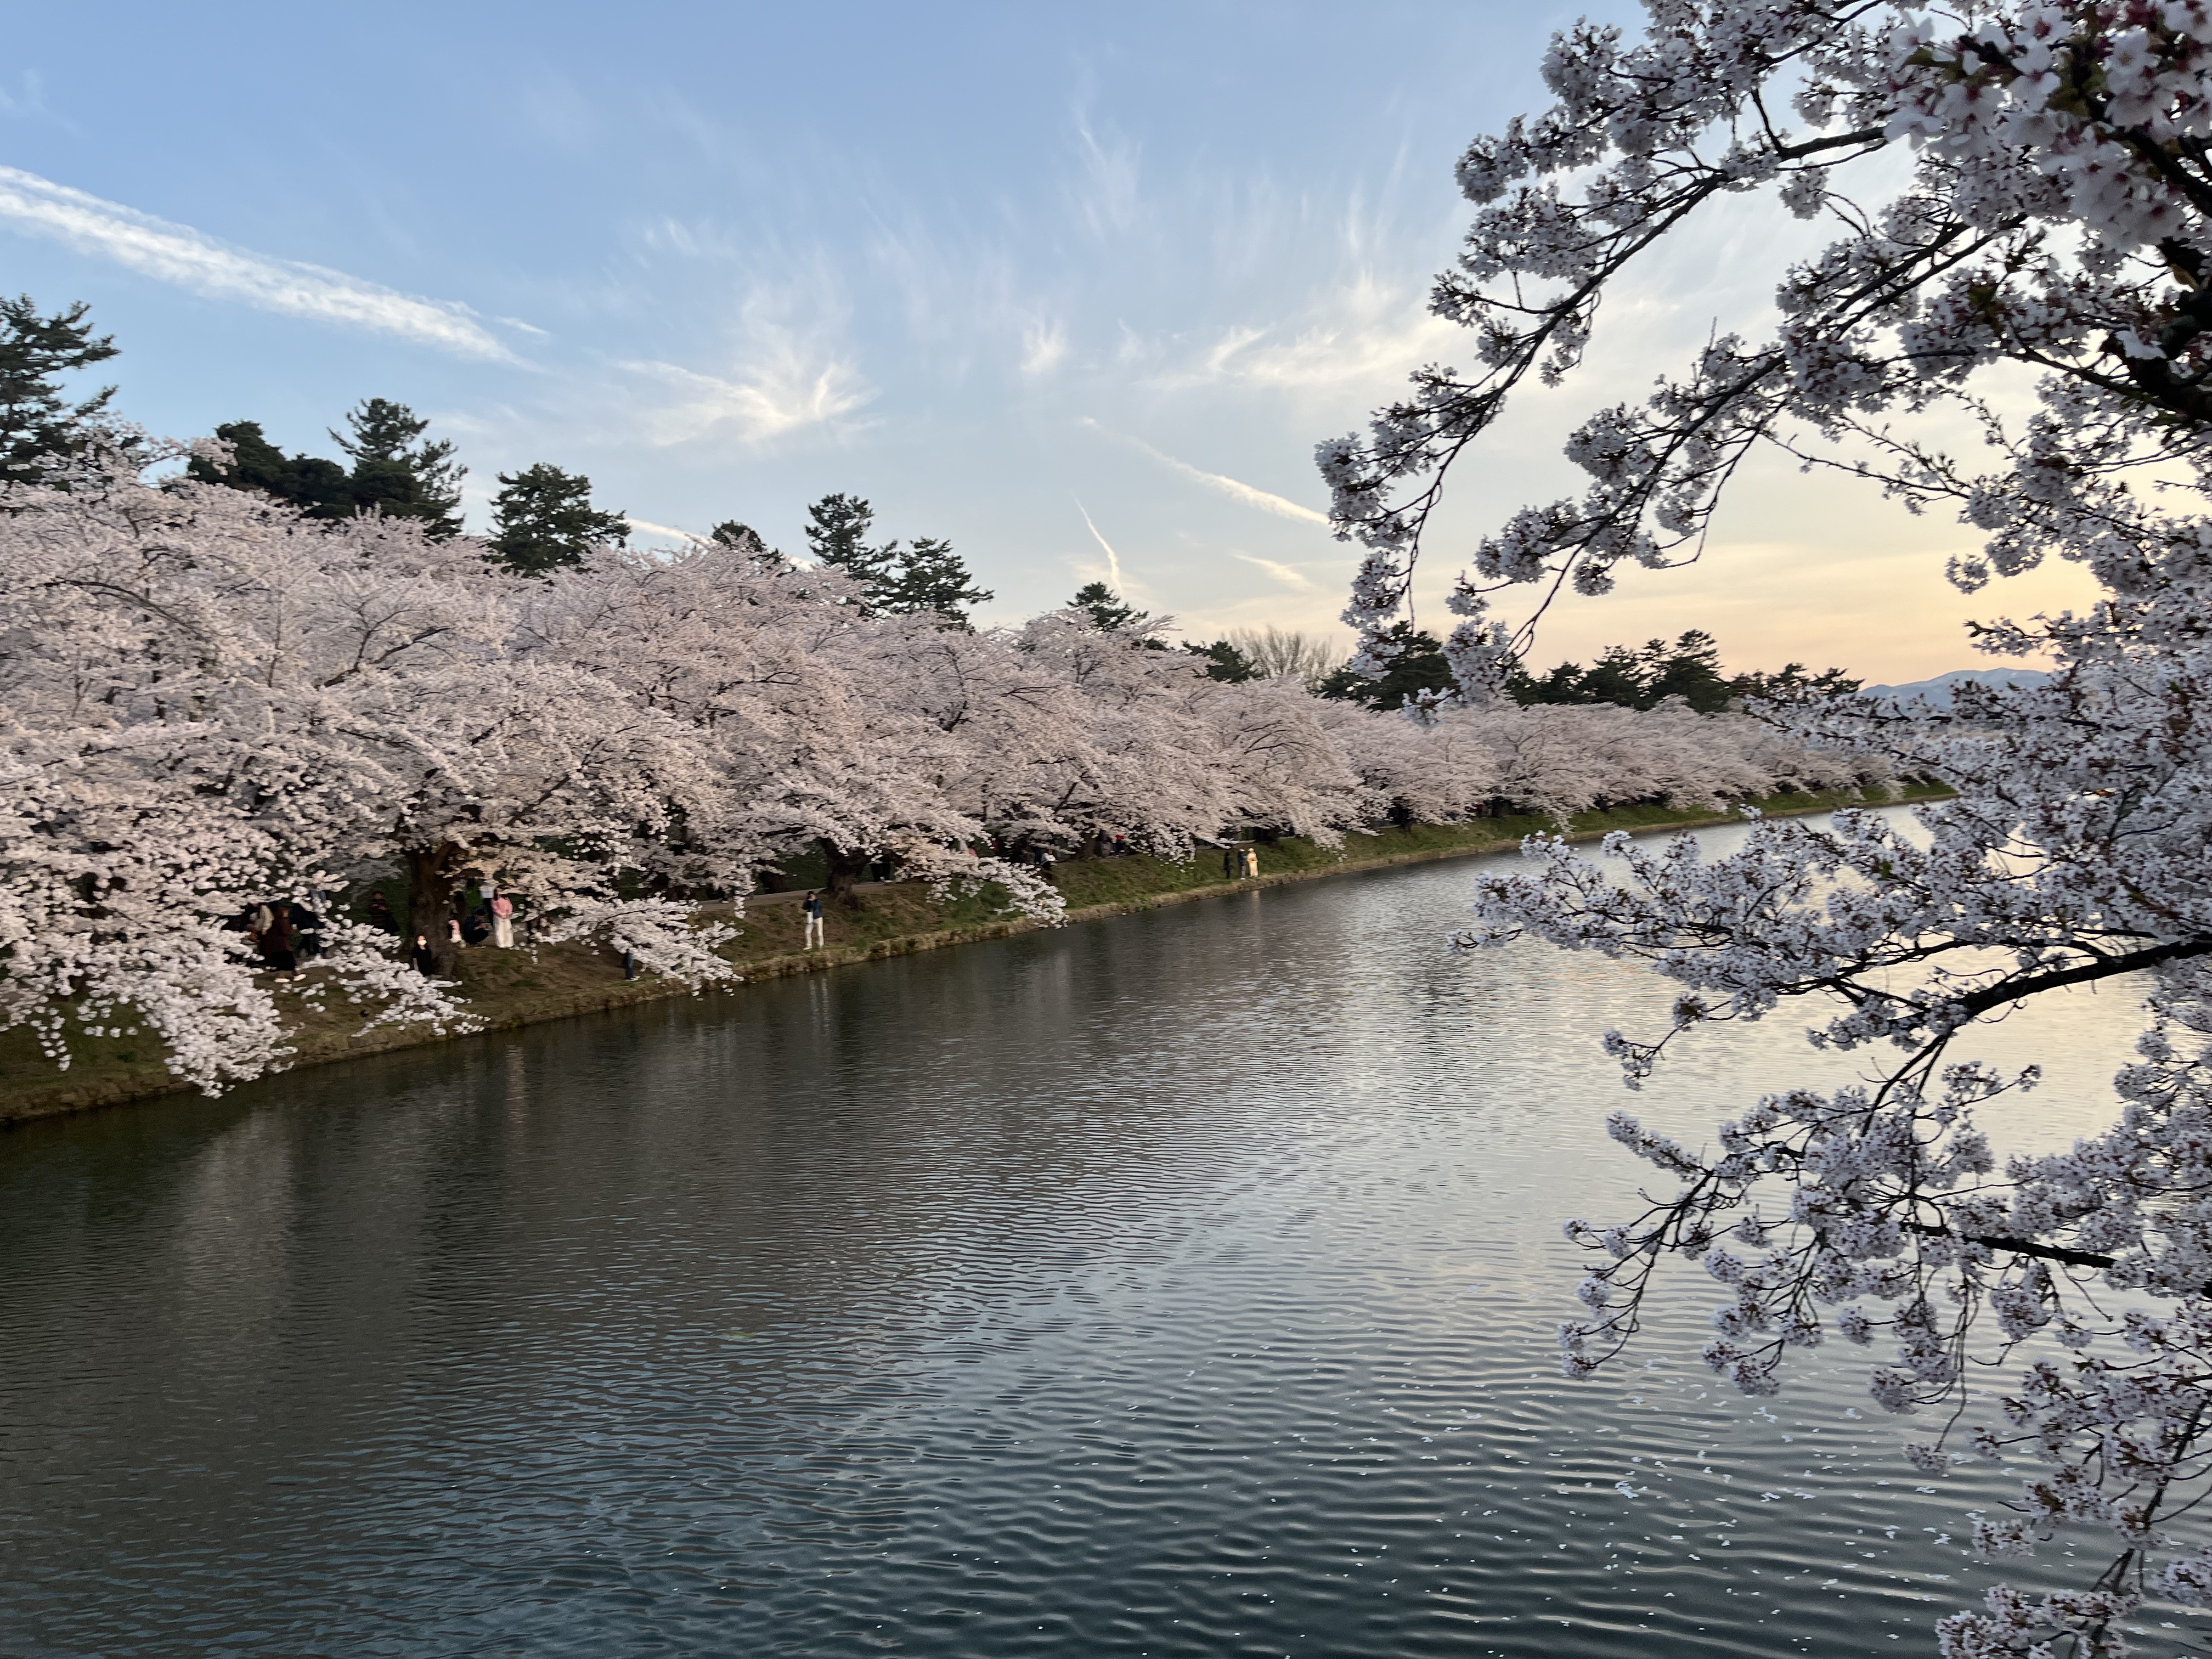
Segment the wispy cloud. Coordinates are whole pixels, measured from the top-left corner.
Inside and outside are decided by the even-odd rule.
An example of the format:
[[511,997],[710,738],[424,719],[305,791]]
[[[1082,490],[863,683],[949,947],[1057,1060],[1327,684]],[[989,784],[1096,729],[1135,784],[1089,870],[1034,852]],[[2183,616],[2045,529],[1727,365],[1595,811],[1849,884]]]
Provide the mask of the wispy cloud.
[[684,395],[647,417],[653,443],[665,446],[684,442],[727,426],[746,441],[759,442],[803,427],[831,422],[865,404],[874,394],[848,363],[811,362],[794,354],[749,368],[743,380],[726,380],[660,362],[635,362],[624,366],[677,388]]
[[1309,592],[1318,591],[1317,584],[1294,567],[1255,556],[1231,550],[1231,556],[1256,568],[1285,586],[1297,590]]
[[326,268],[280,259],[225,244],[188,227],[172,223],[19,170],[0,166],[0,221],[211,298],[237,301],[264,310],[393,334],[470,358],[513,361],[513,355],[465,305],[408,295]]
[[1417,364],[1465,348],[1468,337],[1458,326],[1428,313],[1417,292],[1366,275],[1328,292],[1312,305],[1308,313],[1319,319],[1304,328],[1241,325],[1225,329],[1192,359],[1161,375],[1159,384],[1170,388],[1226,383],[1294,392],[1336,392],[1346,387],[1382,386],[1398,381]]
[[1068,337],[1064,325],[1056,321],[1033,320],[1024,326],[1023,338],[1024,354],[1020,367],[1023,374],[1032,376],[1048,373],[1064,360],[1068,351]]
[[26,69],[18,73],[13,90],[0,86],[0,117],[27,118],[48,114],[45,100],[42,78],[35,70]]
[[793,285],[762,285],[747,299],[738,319],[738,368],[727,374],[714,374],[659,361],[631,362],[622,366],[678,389],[678,398],[645,417],[653,442],[664,446],[680,443],[731,428],[745,442],[758,443],[802,428],[835,422],[870,402],[876,394],[849,355],[834,343],[842,322],[835,307],[792,321],[793,313],[812,309]]
[[1081,417],[1081,423],[1132,447],[1168,469],[1249,506],[1279,517],[1322,525],[1328,523],[1327,515],[1225,475],[1207,471],[1162,453],[1138,438],[1113,432],[1090,417]]
[[1103,140],[1086,120],[1078,118],[1077,126],[1082,176],[1074,198],[1077,215],[1095,238],[1106,241],[1128,234],[1138,222],[1140,210],[1140,151],[1136,144],[1110,131]]

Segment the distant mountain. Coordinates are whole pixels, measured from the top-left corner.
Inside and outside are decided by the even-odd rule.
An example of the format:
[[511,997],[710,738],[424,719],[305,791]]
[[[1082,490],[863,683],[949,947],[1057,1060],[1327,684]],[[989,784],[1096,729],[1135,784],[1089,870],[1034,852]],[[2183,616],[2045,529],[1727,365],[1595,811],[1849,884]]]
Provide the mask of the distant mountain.
[[2037,684],[2051,678],[2046,672],[2022,668],[1954,671],[1922,681],[1895,685],[1875,685],[1863,688],[1867,694],[1885,696],[1899,702],[1917,701],[1931,709],[1948,709],[1953,705],[1954,687],[1967,684],[1993,686]]

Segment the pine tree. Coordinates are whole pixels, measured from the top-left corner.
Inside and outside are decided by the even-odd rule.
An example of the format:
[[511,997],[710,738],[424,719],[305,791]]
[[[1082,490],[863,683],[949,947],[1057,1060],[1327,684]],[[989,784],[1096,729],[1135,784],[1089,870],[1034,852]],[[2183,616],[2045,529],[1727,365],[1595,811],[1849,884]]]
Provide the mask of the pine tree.
[[[1608,647],[1583,676],[1577,690],[1578,702],[1635,708],[1644,706],[1646,684],[1645,662],[1636,652],[1623,645]],[[1663,653],[1663,643],[1654,642]]]
[[1710,713],[1725,709],[1733,695],[1720,664],[1717,641],[1706,631],[1693,629],[1682,634],[1671,647],[1656,639],[1645,646],[1646,684],[1638,707],[1651,708],[1670,696],[1680,696],[1698,712]]
[[805,532],[811,556],[816,562],[836,570],[854,581],[870,607],[894,578],[893,562],[896,544],[872,547],[867,541],[875,514],[868,501],[840,494],[829,495],[808,507],[809,520]]
[[1115,591],[1103,581],[1093,581],[1080,587],[1070,601],[1070,608],[1081,609],[1089,614],[1094,625],[1104,632],[1121,632],[1147,618],[1146,613],[1124,603]]
[[269,441],[259,422],[242,421],[217,425],[213,435],[232,447],[231,459],[222,465],[196,455],[187,465],[188,475],[200,481],[264,493],[296,507],[313,518],[333,520],[352,517],[355,508],[353,480],[334,462],[302,454],[288,456]]
[[374,507],[386,515],[422,520],[431,535],[442,538],[460,533],[461,482],[467,470],[453,459],[455,447],[450,441],[420,441],[429,422],[405,405],[378,397],[364,400],[346,416],[348,433],[330,434],[352,459],[352,493],[356,511]]
[[1233,641],[1223,637],[1206,644],[1186,642],[1183,649],[1206,660],[1204,672],[1208,678],[1219,682],[1243,684],[1261,678],[1261,670]]
[[50,317],[41,316],[30,295],[0,301],[0,480],[34,478],[51,462],[82,448],[116,389],[109,386],[73,406],[60,393],[58,377],[116,356],[112,337],[94,337],[86,319],[90,307],[82,301]]
[[1376,709],[1398,710],[1421,691],[1451,691],[1455,682],[1438,640],[1401,620],[1381,636],[1395,652],[1381,678],[1371,679],[1355,672],[1349,665],[1333,672],[1316,688],[1321,696],[1358,702]]
[[1505,679],[1508,694],[1521,705],[1609,703],[1641,710],[1650,710],[1669,697],[1680,697],[1698,713],[1718,713],[1741,698],[1798,702],[1853,692],[1861,684],[1836,667],[1809,676],[1802,663],[1791,663],[1773,675],[1753,672],[1729,676],[1721,665],[1717,640],[1703,629],[1683,632],[1672,644],[1659,639],[1650,640],[1639,653],[1624,646],[1610,647],[1589,669],[1572,662],[1563,663],[1539,680],[1515,665]]
[[713,544],[748,558],[781,568],[788,568],[791,562],[781,550],[769,546],[763,537],[749,525],[732,520],[717,523],[709,532],[708,540]]
[[1843,669],[1832,666],[1816,674],[1808,673],[1802,662],[1792,661],[1772,674],[1753,671],[1736,675],[1728,684],[1732,698],[1792,703],[1814,702],[1832,696],[1847,696],[1861,689],[1863,680],[1848,676]]
[[874,604],[882,611],[902,614],[933,614],[944,617],[950,625],[969,628],[969,607],[992,600],[994,592],[973,585],[973,574],[945,539],[918,538],[902,550],[895,543],[886,545],[895,562],[891,574],[878,591]]
[[967,607],[990,600],[994,592],[974,586],[972,574],[945,539],[918,538],[904,547],[896,538],[877,546],[867,540],[874,521],[873,507],[866,499],[834,493],[811,505],[805,532],[811,555],[818,564],[841,572],[859,587],[861,606],[871,614],[936,614],[959,628],[969,627]]
[[591,506],[589,477],[569,474],[554,465],[540,462],[514,474],[496,474],[501,488],[493,504],[494,531],[489,543],[498,560],[520,574],[535,575],[580,562],[586,550],[597,544],[625,542],[630,527],[621,514],[600,511]]

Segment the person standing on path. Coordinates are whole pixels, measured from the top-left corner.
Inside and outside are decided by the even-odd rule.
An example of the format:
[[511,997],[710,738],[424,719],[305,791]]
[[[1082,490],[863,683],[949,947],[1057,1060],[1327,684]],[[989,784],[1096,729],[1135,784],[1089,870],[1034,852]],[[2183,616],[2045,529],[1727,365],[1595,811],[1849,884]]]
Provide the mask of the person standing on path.
[[1225,880],[1235,881],[1239,878],[1240,862],[1237,852],[1233,845],[1224,844],[1222,857],[1223,875]]
[[513,922],[514,907],[512,900],[507,896],[494,890],[489,903],[492,921],[491,943],[495,949],[512,949],[514,945]]
[[1256,879],[1260,874],[1259,862],[1255,846],[1244,848],[1243,861],[1246,878]]
[[802,948],[807,950],[821,948],[824,945],[824,910],[819,890],[809,890],[803,902],[802,909],[805,918],[805,942]]

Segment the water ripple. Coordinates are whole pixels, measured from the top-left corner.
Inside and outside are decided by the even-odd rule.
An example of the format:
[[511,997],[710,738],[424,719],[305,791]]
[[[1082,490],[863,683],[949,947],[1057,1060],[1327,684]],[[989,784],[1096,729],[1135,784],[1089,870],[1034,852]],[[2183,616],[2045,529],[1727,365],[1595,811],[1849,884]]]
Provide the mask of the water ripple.
[[[1816,1352],[1772,1402],[1723,1393],[1694,1361],[1708,1296],[1685,1284],[1626,1367],[1581,1386],[1557,1378],[1549,1338],[1575,1274],[1558,1220],[1622,1205],[1638,1177],[1600,1125],[1620,1091],[1595,1038],[1664,997],[1634,969],[1529,949],[1456,963],[1433,946],[1456,915],[1468,869],[1445,866],[1238,897],[276,1079],[218,1103],[119,1111],[0,1137],[0,1650],[21,1656],[648,1654],[1595,1656],[1922,1651],[1934,1616],[1979,1594],[1966,1516],[2006,1489],[1998,1470],[1916,1484],[1848,1363]],[[2129,1040],[2128,1007],[2081,998],[2000,1034],[2054,1071],[2030,1133],[2061,1143],[2089,1122]],[[1638,1105],[1693,1137],[1777,1077],[1814,1074],[1790,1030],[1723,1030]]]

